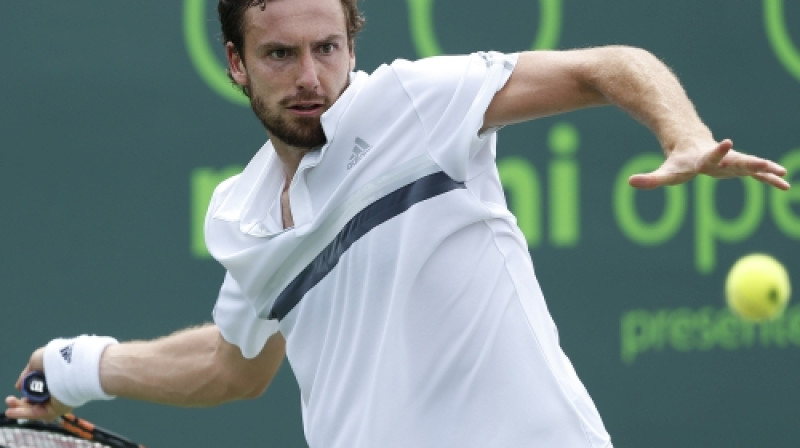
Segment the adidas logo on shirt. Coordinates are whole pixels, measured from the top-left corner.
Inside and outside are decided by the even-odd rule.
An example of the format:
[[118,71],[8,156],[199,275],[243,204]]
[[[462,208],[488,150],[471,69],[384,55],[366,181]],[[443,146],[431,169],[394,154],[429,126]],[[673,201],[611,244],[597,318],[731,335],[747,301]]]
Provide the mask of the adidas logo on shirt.
[[355,140],[355,144],[352,151],[347,168],[349,170],[353,168],[359,161],[365,157],[370,150],[371,146],[361,138],[357,137]]

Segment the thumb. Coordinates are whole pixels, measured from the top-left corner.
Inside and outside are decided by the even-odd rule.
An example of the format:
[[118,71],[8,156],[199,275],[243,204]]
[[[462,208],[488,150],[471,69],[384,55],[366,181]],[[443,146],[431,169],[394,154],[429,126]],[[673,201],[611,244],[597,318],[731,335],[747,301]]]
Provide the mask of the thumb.
[[667,161],[657,169],[649,173],[641,173],[630,176],[628,180],[629,185],[635,188],[648,190],[670,185],[674,185],[688,181],[695,176],[691,173],[676,173],[671,171],[667,166]]
[[640,189],[653,189],[658,187],[664,184],[664,177],[657,174],[657,172],[650,173],[637,174],[630,176],[628,181],[629,185],[635,188]]
[[15,388],[21,391],[23,379],[31,372],[34,371],[44,371],[44,366],[43,359],[44,349],[43,347],[36,350],[31,356],[27,365],[22,371],[19,376],[15,384]]

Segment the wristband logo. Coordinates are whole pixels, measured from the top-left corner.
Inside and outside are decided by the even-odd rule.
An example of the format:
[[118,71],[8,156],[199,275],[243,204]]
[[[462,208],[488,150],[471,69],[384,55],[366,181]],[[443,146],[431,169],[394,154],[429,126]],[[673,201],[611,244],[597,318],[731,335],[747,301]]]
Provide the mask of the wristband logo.
[[[434,17],[434,6],[435,0],[407,0],[409,11],[409,21],[411,29],[411,36],[418,55],[422,58],[442,54],[443,52],[435,33]],[[562,20],[562,0],[539,0],[540,8],[540,17],[539,30],[532,44],[532,49],[548,49],[556,47],[560,35]]]
[[74,342],[73,342],[64,347],[59,350],[61,356],[68,365],[72,362],[72,354],[73,350]]
[[779,60],[787,70],[791,74],[800,81],[800,51],[793,43],[786,26],[786,16],[784,8],[784,0],[764,0],[764,17],[768,40],[772,46]]

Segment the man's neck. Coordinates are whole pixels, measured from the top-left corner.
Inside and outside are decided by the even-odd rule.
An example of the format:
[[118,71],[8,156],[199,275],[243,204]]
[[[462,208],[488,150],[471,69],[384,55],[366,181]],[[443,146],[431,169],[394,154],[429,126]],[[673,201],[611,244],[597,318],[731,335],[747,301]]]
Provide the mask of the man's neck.
[[277,155],[283,164],[286,177],[286,187],[287,189],[303,158],[312,148],[302,148],[288,145],[274,138],[272,142]]

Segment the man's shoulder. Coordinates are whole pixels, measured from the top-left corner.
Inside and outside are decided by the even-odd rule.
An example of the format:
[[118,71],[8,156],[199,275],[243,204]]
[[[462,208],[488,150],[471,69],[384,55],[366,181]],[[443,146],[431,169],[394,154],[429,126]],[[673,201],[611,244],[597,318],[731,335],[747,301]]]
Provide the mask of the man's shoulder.
[[279,188],[280,178],[276,173],[283,169],[275,163],[276,156],[269,141],[267,141],[246,166],[242,172],[232,175],[218,184],[213,192],[209,207],[209,216],[227,221],[238,221],[246,211],[258,192],[265,188]]
[[213,197],[219,198],[223,198],[230,194],[230,191],[234,189],[237,183],[243,174],[240,172],[229,177],[220,182],[215,188],[213,193]]
[[437,86],[443,83],[452,83],[470,73],[480,74],[488,65],[486,53],[480,53],[449,55],[438,55],[415,60],[397,59],[387,66],[391,73],[405,85],[416,85]]
[[440,55],[417,59],[398,58],[388,63],[381,64],[370,73],[360,72],[365,75],[364,79],[374,83],[388,76],[395,76],[397,72],[410,74],[414,73],[422,75],[434,75],[449,67],[462,66],[471,58],[476,55]]
[[222,205],[235,189],[242,175],[239,173],[227,178],[221,182],[214,188],[209,205],[208,211],[210,216],[214,216],[219,212]]

